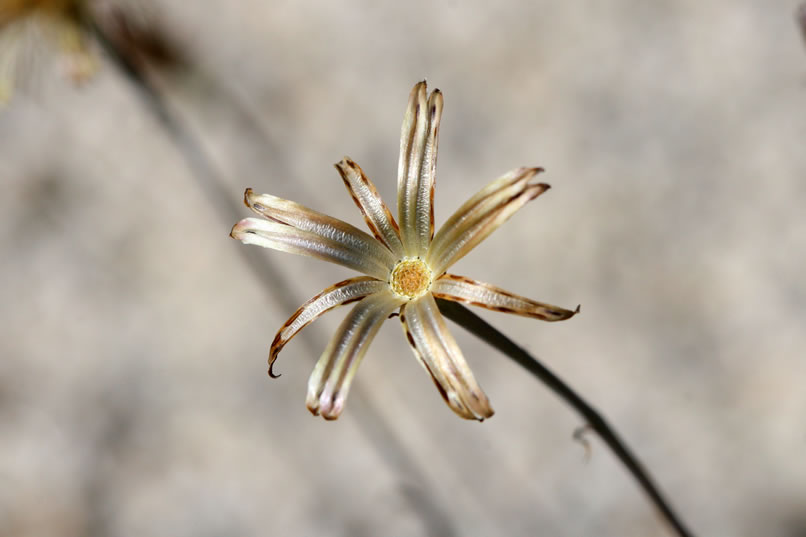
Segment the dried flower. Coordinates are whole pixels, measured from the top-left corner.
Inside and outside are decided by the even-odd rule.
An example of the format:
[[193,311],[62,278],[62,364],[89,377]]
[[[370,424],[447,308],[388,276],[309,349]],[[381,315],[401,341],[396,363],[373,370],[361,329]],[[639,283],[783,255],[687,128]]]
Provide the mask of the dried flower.
[[349,224],[287,200],[246,189],[245,204],[264,218],[244,218],[232,228],[231,236],[245,243],[313,257],[350,267],[366,275],[341,281],[319,293],[295,312],[276,335],[270,351],[269,374],[281,348],[305,326],[334,307],[357,301],[318,361],[308,383],[307,408],[314,414],[335,420],[343,409],[354,374],[382,322],[398,311],[410,345],[451,409],[463,418],[482,420],[494,415],[488,399],[476,381],[437,306],[435,297],[549,321],[572,318],[574,311],[530,300],[485,283],[447,273],[447,269],[481,242],[526,203],[545,192],[550,185],[531,182],[541,168],[518,168],[491,182],[461,206],[434,235],[433,201],[439,125],[443,106],[442,92],[435,90],[427,97],[425,81],[413,87],[403,123],[398,174],[398,224],[362,169],[347,157],[335,165],[374,237]]

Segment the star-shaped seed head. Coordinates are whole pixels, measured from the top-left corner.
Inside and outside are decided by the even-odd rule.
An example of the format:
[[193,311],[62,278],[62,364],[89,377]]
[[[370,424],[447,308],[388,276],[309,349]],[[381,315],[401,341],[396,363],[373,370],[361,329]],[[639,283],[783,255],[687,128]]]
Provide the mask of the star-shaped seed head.
[[409,345],[451,409],[463,418],[482,420],[493,415],[493,410],[448,329],[434,299],[440,298],[548,321],[570,319],[577,312],[537,302],[492,285],[448,273],[448,269],[520,209],[550,187],[534,180],[541,168],[518,168],[489,183],[462,205],[435,234],[433,204],[439,128],[444,102],[440,90],[427,94],[425,81],[413,87],[402,126],[398,172],[398,217],[397,221],[361,168],[347,156],[336,166],[347,188],[362,213],[372,236],[342,221],[287,200],[246,189],[245,204],[263,218],[247,218],[234,225],[231,236],[245,243],[318,258],[358,270],[365,275],[338,282],[310,299],[283,325],[272,343],[269,359],[269,374],[274,377],[273,364],[284,345],[318,316],[340,305],[356,302],[318,361],[308,382],[307,408],[313,413],[334,420],[342,412],[354,374],[382,322],[398,311]]

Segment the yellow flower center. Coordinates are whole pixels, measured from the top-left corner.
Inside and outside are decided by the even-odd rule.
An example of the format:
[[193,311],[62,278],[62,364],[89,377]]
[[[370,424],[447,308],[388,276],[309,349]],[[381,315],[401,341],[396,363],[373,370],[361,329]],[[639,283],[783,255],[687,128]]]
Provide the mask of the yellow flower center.
[[403,297],[410,299],[414,299],[423,295],[430,289],[432,274],[430,269],[424,262],[419,259],[404,259],[397,264],[391,273],[390,280],[390,285],[395,293]]

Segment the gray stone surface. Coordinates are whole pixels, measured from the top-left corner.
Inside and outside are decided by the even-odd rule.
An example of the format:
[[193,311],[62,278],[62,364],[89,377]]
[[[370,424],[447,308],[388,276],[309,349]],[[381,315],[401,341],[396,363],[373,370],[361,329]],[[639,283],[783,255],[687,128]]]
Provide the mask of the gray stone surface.
[[[436,201],[438,223],[485,182],[518,165],[543,165],[552,190],[531,204],[455,267],[455,271],[560,306],[582,305],[582,315],[555,325],[481,312],[488,319],[541,358],[593,402],[628,440],[699,536],[806,536],[806,283],[806,54],[794,21],[795,2],[462,2],[204,2],[159,5],[164,24],[181,36],[204,75],[167,83],[172,102],[202,139],[236,203],[247,185],[361,224],[332,164],[348,154],[364,168],[390,204],[394,199],[399,127],[409,88],[422,77],[445,93]],[[316,357],[345,312],[332,312],[303,331],[280,356],[277,381],[266,377],[265,355],[277,328],[307,298],[351,273],[345,269],[265,250],[258,254],[280,274],[275,283],[297,303],[269,299],[239,258],[238,245],[199,188],[174,144],[125,80],[104,60],[98,77],[78,90],[48,71],[34,95],[19,94],[0,117],[0,534],[17,536],[428,535],[417,497],[448,519],[458,535],[670,535],[637,488],[603,445],[591,437],[591,458],[571,437],[581,420],[518,367],[454,326],[454,333],[498,413],[483,424],[461,421],[448,409],[412,355],[395,320],[384,325],[355,381],[364,397],[352,398],[335,424],[311,417],[303,405],[307,380]],[[368,410],[379,413],[392,436],[379,435]],[[395,463],[401,447],[423,474]]]

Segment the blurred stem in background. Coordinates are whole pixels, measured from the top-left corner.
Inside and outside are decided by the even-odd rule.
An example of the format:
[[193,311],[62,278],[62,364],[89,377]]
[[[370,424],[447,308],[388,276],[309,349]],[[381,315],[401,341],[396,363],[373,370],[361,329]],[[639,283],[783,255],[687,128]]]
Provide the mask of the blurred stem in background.
[[[478,316],[458,303],[439,300],[439,306],[444,315],[517,362],[545,384],[582,416],[588,426],[599,435],[635,479],[664,518],[680,537],[694,537],[660,491],[649,474],[620,437],[594,408],[540,362]],[[169,110],[160,93],[144,71],[143,64],[124,47],[119,46],[91,17],[84,22],[114,63],[132,84],[178,146],[200,188],[227,227],[238,218],[240,206],[234,201],[227,187],[220,179],[200,143]],[[379,453],[381,458],[397,470],[406,498],[423,519],[430,535],[449,536],[456,534],[453,524],[428,491],[418,485],[427,482],[426,473],[409,454],[392,429],[387,424],[368,394],[357,385],[353,388],[354,398],[362,400],[357,406],[362,415],[357,421],[371,443]],[[258,257],[252,249],[236,248],[247,266],[262,284],[270,299],[279,300],[294,310],[296,302],[285,283],[283,275],[264,258]]]
[[[240,218],[240,203],[235,202],[228,188],[221,180],[211,160],[207,156],[201,144],[170,110],[156,86],[145,72],[144,64],[121,47],[91,17],[83,21],[88,30],[97,40],[109,57],[144,100],[148,108],[158,119],[178,147],[199,187],[228,229],[233,222]],[[425,485],[428,481],[426,472],[408,452],[403,442],[388,425],[383,416],[376,409],[383,407],[373,401],[370,395],[358,385],[353,390],[353,397],[362,401],[357,405],[360,415],[356,420],[360,429],[385,463],[394,469],[401,486],[401,491],[415,512],[420,516],[428,535],[453,537],[457,534],[452,521]],[[281,273],[266,259],[253,250],[242,248],[235,248],[249,269],[260,282],[270,300],[278,300],[291,310],[296,309],[296,299],[290,292],[291,287]],[[313,347],[313,343],[308,340],[305,345]]]

